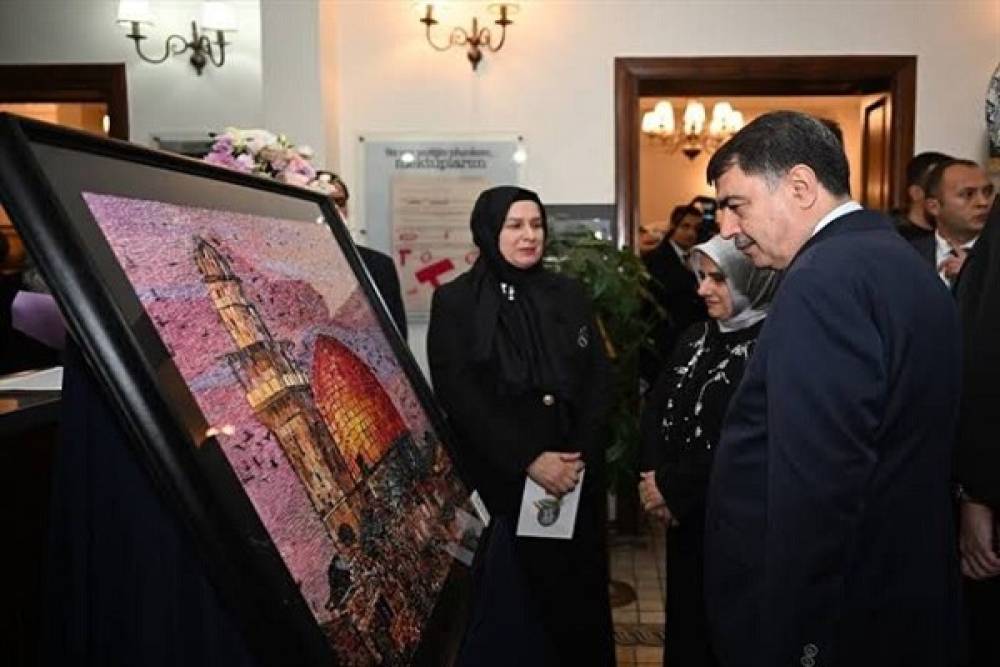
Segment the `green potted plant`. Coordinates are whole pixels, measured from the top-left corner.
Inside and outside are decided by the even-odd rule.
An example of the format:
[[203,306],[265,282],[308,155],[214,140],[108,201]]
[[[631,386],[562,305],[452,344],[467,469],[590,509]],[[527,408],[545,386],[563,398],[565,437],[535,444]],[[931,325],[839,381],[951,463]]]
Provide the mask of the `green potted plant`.
[[635,534],[638,523],[638,500],[636,492],[639,444],[639,351],[646,345],[650,331],[663,312],[653,300],[648,288],[651,278],[641,260],[629,249],[617,249],[612,242],[585,237],[558,241],[550,245],[547,264],[554,271],[575,277],[583,283],[593,299],[598,325],[613,367],[613,391],[610,415],[610,444],[607,451],[608,487],[614,498],[614,521],[619,532]]

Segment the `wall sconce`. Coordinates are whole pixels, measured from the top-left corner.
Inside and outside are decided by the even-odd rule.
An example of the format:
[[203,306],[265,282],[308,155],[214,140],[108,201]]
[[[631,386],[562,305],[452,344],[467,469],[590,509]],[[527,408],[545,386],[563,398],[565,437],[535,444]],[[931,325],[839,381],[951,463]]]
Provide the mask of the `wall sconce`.
[[518,4],[508,3],[496,3],[488,5],[487,10],[499,17],[493,23],[501,28],[499,39],[494,45],[493,36],[488,27],[479,27],[478,17],[473,17],[470,32],[459,26],[452,28],[447,43],[441,46],[435,43],[431,34],[432,28],[440,22],[434,17],[435,5],[440,8],[441,3],[415,2],[414,7],[420,12],[421,18],[418,20],[426,26],[425,34],[427,42],[436,50],[445,51],[454,46],[467,46],[467,57],[475,71],[482,58],[484,49],[494,53],[499,51],[504,44],[506,27],[514,22],[509,17],[518,12]]
[[[173,55],[181,55],[190,50],[192,53],[189,60],[200,76],[204,67],[210,62],[217,67],[222,67],[225,61],[225,47],[231,44],[225,40],[225,32],[236,32],[235,17],[231,7],[224,1],[205,1],[202,6],[202,31],[215,31],[214,43],[204,32],[199,32],[197,21],[191,20],[191,40],[177,34],[172,34],[165,40],[165,51],[161,58],[150,58],[141,51],[141,41],[148,38],[141,31],[141,24],[153,25],[148,0],[120,0],[117,23],[131,25],[131,30],[125,37],[134,41],[137,54],[142,60],[154,64],[162,63]],[[216,49],[219,55],[216,60]]]
[[706,125],[706,111],[704,105],[696,100],[689,100],[685,108],[682,121],[683,132],[676,132],[673,107],[669,101],[663,100],[656,104],[653,110],[645,113],[642,118],[641,129],[642,133],[651,139],[659,142],[670,153],[680,150],[685,156],[692,160],[704,150],[710,153],[714,151],[743,127],[744,122],[742,113],[734,109],[730,103],[725,101],[719,102],[714,106],[711,121]]

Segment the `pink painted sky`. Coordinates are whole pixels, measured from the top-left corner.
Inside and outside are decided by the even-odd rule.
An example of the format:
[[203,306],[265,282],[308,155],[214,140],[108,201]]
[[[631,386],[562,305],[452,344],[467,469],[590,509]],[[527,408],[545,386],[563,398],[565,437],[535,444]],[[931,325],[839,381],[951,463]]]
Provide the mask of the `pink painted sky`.
[[279,445],[256,418],[222,355],[236,350],[231,337],[222,326],[193,259],[196,234],[210,240],[229,258],[234,270],[242,279],[246,295],[254,302],[274,337],[294,343],[293,354],[304,372],[311,373],[312,346],[317,334],[335,336],[371,367],[413,434],[432,430],[407,376],[401,370],[368,302],[328,226],[84,192],[84,198],[210,424],[235,426],[234,436],[219,436],[219,443],[320,623],[328,621],[326,569],[334,553],[333,545]]

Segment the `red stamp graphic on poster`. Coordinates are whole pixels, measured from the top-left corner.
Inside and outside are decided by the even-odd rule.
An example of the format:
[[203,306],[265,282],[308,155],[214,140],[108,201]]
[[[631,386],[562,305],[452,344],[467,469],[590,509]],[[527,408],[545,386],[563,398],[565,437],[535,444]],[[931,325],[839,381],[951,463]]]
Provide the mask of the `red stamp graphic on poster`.
[[403,297],[407,312],[411,314],[425,314],[429,312],[432,292],[439,286],[452,280],[472,266],[478,254],[469,226],[469,217],[476,198],[480,192],[491,185],[485,177],[414,174],[395,174],[392,178],[391,190],[392,214],[392,253],[400,278]]

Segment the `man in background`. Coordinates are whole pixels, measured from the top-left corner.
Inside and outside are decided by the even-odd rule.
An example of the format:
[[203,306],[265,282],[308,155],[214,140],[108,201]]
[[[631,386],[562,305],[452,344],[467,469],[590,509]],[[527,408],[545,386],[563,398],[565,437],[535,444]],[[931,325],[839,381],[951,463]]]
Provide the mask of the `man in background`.
[[692,205],[675,206],[670,218],[670,224],[664,239],[655,247],[641,256],[653,281],[650,291],[667,318],[656,325],[650,335],[652,351],[642,355],[640,375],[650,387],[655,381],[661,368],[672,352],[679,335],[693,323],[707,319],[707,312],[703,301],[697,294],[697,280],[689,264],[688,254],[697,241],[698,229],[702,216],[701,210]]
[[939,163],[932,169],[926,180],[926,198],[924,204],[927,211],[937,222],[936,231],[912,241],[914,246],[926,260],[934,266],[942,281],[951,288],[959,273],[969,251],[974,245],[985,224],[994,195],[994,187],[984,170],[974,161],[959,159],[950,159]]
[[666,237],[670,229],[670,221],[667,219],[640,224],[638,244],[640,256],[644,256],[656,249],[663,241]]
[[906,167],[906,210],[896,212],[897,230],[905,239],[913,241],[919,238],[932,236],[934,228],[934,221],[928,215],[924,205],[926,194],[926,180],[931,170],[938,164],[952,159],[951,156],[939,152],[927,151],[919,154],[910,159]]

